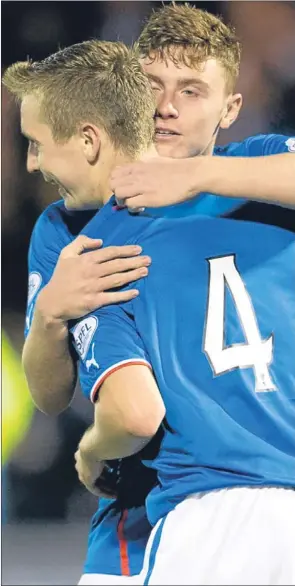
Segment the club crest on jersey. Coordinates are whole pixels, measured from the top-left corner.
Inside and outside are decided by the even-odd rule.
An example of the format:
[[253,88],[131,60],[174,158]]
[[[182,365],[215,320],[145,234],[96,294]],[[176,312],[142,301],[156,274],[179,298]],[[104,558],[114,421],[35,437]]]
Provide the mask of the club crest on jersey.
[[38,291],[39,290],[42,283],[42,278],[39,272],[33,272],[29,274],[28,285],[28,306],[29,306]]
[[288,151],[291,152],[295,152],[295,138],[289,138],[285,143],[288,148]]
[[77,324],[73,331],[73,335],[76,349],[78,353],[83,361],[87,355],[87,353],[95,332],[98,326],[98,318],[95,316],[89,316],[81,321]]

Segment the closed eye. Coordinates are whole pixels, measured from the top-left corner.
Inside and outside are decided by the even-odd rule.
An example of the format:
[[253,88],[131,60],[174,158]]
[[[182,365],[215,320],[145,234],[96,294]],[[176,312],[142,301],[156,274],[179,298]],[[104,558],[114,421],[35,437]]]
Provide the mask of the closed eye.
[[188,96],[193,96],[197,97],[199,94],[200,93],[196,90],[189,89],[185,89],[181,92]]
[[160,87],[153,84],[152,83],[151,87],[153,91],[160,91],[161,89]]
[[30,153],[35,156],[37,156],[39,152],[39,149],[40,145],[36,141],[30,140],[29,139],[29,144],[28,148]]

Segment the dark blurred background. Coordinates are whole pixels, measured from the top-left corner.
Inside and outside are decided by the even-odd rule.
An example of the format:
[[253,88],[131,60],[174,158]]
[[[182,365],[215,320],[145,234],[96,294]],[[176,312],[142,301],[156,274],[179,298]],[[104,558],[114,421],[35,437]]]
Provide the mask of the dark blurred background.
[[[77,582],[86,545],[87,524],[97,502],[77,482],[73,459],[75,449],[83,431],[91,419],[92,409],[78,391],[71,408],[57,418],[49,418],[36,411],[32,411],[27,399],[27,430],[21,443],[15,448],[17,438],[11,440],[11,447],[3,459],[3,485],[2,489],[4,522],[3,539],[3,584],[64,584]],[[192,2],[196,6],[222,16],[234,24],[243,44],[243,52],[241,74],[237,90],[243,93],[245,103],[239,120],[229,131],[219,136],[219,143],[225,143],[258,133],[278,132],[295,135],[295,2],[250,2],[224,1],[219,2]],[[45,207],[58,197],[53,186],[44,183],[41,177],[28,175],[25,168],[26,142],[20,135],[18,108],[2,89],[2,329],[7,337],[7,349],[2,348],[4,416],[17,414],[12,398],[18,402],[14,389],[22,390],[23,379],[19,378],[19,355],[23,342],[23,327],[27,287],[27,254],[30,236],[36,219]],[[131,1],[70,1],[64,2],[48,1],[3,1],[2,6],[2,71],[14,61],[24,60],[29,56],[35,60],[41,59],[61,47],[95,37],[107,40],[121,40],[129,44],[135,40],[152,9],[161,6],[161,2]],[[66,550],[72,562],[63,568]],[[48,562],[46,551],[51,551],[51,562]],[[4,442],[9,440],[2,434]]]

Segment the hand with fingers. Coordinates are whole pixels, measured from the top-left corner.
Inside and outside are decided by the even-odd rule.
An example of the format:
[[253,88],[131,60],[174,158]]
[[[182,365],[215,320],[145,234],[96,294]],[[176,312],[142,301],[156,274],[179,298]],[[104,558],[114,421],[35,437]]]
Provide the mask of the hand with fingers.
[[[129,211],[136,211],[146,207],[150,207],[154,208],[176,204],[191,198],[202,191],[205,191],[205,174],[201,170],[200,166],[205,157],[195,157],[188,159],[177,159],[162,157],[148,157],[141,160],[116,167],[111,174],[110,185],[119,205],[128,207]],[[197,171],[198,176],[196,180]]]
[[114,461],[112,467],[109,462],[99,461],[92,458],[85,457],[85,453],[81,451],[79,446],[74,456],[75,458],[75,467],[80,481],[89,492],[99,497],[110,498],[116,498],[117,496],[118,473],[119,461]]
[[106,496],[95,484],[96,480],[100,477],[103,472],[104,466],[104,462],[94,460],[86,459],[83,455],[79,447],[75,454],[75,466],[80,482],[86,487],[88,491],[97,496]]
[[80,235],[62,251],[51,279],[41,292],[37,301],[39,309],[53,320],[68,321],[72,319],[77,319],[100,307],[111,304],[129,301],[138,295],[138,290],[133,288],[126,291],[114,290],[146,276],[151,261],[149,257],[141,255],[142,250],[140,246],[129,245],[123,246],[111,246],[101,249],[102,241],[93,239],[86,236]]

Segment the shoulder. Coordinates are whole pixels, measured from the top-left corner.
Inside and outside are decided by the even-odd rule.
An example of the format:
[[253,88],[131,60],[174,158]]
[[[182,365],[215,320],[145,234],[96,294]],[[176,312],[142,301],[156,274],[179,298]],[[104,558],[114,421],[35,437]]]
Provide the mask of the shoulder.
[[31,236],[29,250],[29,265],[33,271],[37,269],[34,267],[42,267],[43,269],[47,266],[54,267],[61,251],[65,246],[71,242],[72,238],[63,219],[63,214],[65,209],[62,201],[52,203],[45,209],[39,217],[35,225]]
[[115,205],[112,198],[88,223],[83,230],[83,234],[92,237],[98,237],[102,238],[104,242],[104,246],[115,245],[121,245],[137,243],[142,237],[146,230],[156,220],[148,213],[140,213],[138,214],[132,213],[126,208],[120,208]]
[[52,235],[52,232],[58,232],[58,227],[62,225],[62,215],[65,209],[64,206],[63,201],[58,201],[49,205],[41,214],[37,220],[34,227],[32,235],[32,240],[36,241],[43,240],[48,236]]
[[223,146],[217,146],[214,150],[214,154],[218,156],[259,156],[291,152],[295,152],[295,137],[289,137],[285,135],[270,133],[272,134],[259,134],[245,138],[244,140],[237,142],[233,142]]
[[38,245],[47,246],[61,249],[76,237],[91,220],[96,213],[96,210],[67,210],[64,205],[64,201],[60,200],[49,205],[43,212],[38,219],[33,230],[31,242]]

